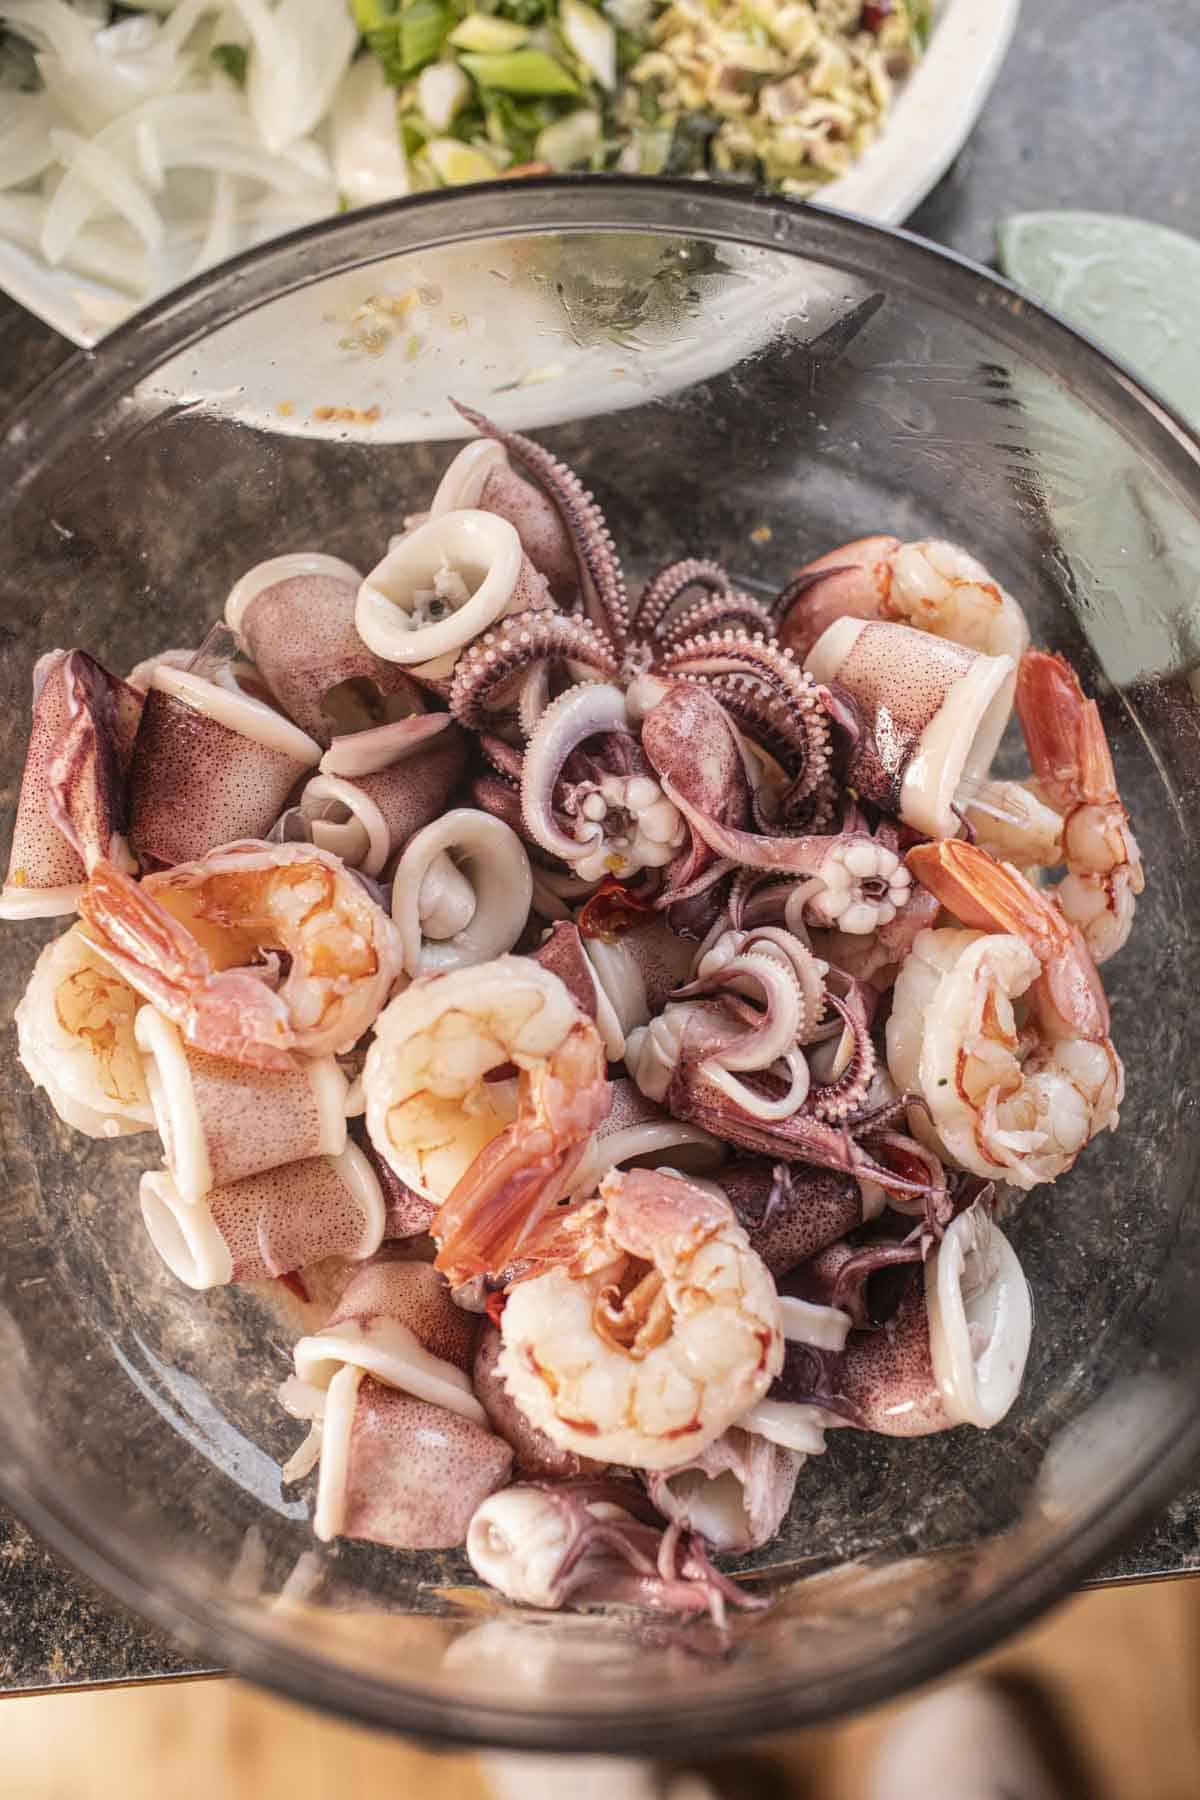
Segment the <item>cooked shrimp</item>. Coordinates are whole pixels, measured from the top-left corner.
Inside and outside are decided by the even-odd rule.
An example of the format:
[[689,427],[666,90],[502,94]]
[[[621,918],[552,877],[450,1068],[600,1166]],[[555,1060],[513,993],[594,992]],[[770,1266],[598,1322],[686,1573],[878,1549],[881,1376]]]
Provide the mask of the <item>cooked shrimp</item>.
[[1145,887],[1141,856],[1118,792],[1112,758],[1097,704],[1086,698],[1076,675],[1064,658],[1032,650],[1021,657],[1015,701],[1034,772],[1036,793],[1062,816],[1062,856],[1068,872],[1054,891],[1065,914],[1080,930],[1095,962],[1103,962],[1125,944],[1132,927],[1137,897]]
[[[518,1253],[547,1210],[561,1197],[593,1133],[607,1115],[612,1100],[603,1041],[557,975],[527,957],[503,956],[483,964],[419,978],[391,1003],[379,1019],[363,1073],[367,1129],[377,1152],[402,1180],[441,1207],[431,1226],[441,1248],[436,1264],[456,1285],[480,1273],[501,1271]],[[517,1080],[488,1080],[488,1074],[516,1069]]]
[[993,579],[982,564],[958,546],[937,539],[900,544],[894,539],[876,537],[857,541],[827,554],[801,571],[781,598],[781,641],[804,657],[830,622],[843,616],[873,618],[903,623],[989,655],[1019,657],[1029,643],[1029,630],[1020,604]]
[[43,949],[15,1015],[19,1057],[35,1084],[44,1088],[56,1113],[70,1126],[94,1137],[112,1137],[153,1128],[154,1116],[133,1028],[139,1000],[132,988],[105,964],[76,925]]
[[600,1197],[569,1216],[555,1236],[554,1251],[563,1257],[544,1273],[513,1285],[501,1318],[503,1349],[497,1366],[510,1394],[527,1418],[564,1450],[645,1470],[679,1466],[713,1441],[764,1395],[784,1360],[781,1312],[774,1282],[723,1198],[665,1171],[611,1172],[600,1185]]
[[1052,868],[1063,862],[1063,817],[1034,792],[1034,783],[1013,780],[987,779],[960,786],[959,799],[965,802],[963,810],[975,842],[999,860],[1010,862],[1025,873],[1042,868]]
[[[897,977],[887,1035],[888,1066],[899,1087],[923,1097],[930,1119],[913,1110],[913,1132],[962,1168],[1027,1189],[1065,1173],[1089,1139],[1116,1125],[1123,1091],[1123,1068],[1108,1035],[1108,1007],[1098,975],[1081,935],[1048,896],[977,847],[956,840],[920,846],[908,854],[915,875],[967,929],[924,931]],[[1023,1001],[1027,1017],[1018,1019],[1016,1001]]]
[[[305,843],[270,846],[248,841],[134,882],[103,862],[94,871],[78,905],[90,940],[116,972],[174,1021],[188,1042],[211,1054],[267,1068],[289,1068],[292,1050],[314,1056],[347,1053],[371,1025],[401,971],[400,939],[390,919],[337,857]],[[287,959],[286,971],[276,988],[281,956]]]

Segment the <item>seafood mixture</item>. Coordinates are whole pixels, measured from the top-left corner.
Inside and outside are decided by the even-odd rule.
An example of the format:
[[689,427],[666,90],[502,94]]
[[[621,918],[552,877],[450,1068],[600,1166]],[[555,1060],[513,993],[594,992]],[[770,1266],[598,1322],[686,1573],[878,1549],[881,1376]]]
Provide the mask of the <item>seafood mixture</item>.
[[[31,736],[0,913],[72,921],[41,953],[16,1015],[20,1060],[66,1126],[98,1138],[157,1132],[162,1154],[140,1180],[141,1216],[167,1271],[191,1287],[282,1282],[310,1306],[279,1400],[304,1428],[283,1478],[312,1484],[315,1534],[409,1549],[464,1547],[475,1574],[514,1601],[538,1607],[622,1603],[714,1617],[764,1604],[712,1560],[767,1545],[832,1431],[907,1437],[1002,1421],[1019,1394],[1033,1320],[1028,1285],[996,1212],[1006,1195],[1056,1180],[1118,1116],[1124,1081],[1098,967],[1125,944],[1144,877],[1097,706],[1064,658],[1032,647],[1022,608],[969,553],[946,542],[867,538],[820,556],[767,601],[699,554],[659,570],[632,596],[596,497],[548,450],[460,406],[475,435],[369,573],[313,550],[274,557],[243,574],[204,645],[163,651],[121,678],[80,649],[50,650],[36,665]],[[996,778],[992,760],[1015,711],[1032,769],[1026,780]]]

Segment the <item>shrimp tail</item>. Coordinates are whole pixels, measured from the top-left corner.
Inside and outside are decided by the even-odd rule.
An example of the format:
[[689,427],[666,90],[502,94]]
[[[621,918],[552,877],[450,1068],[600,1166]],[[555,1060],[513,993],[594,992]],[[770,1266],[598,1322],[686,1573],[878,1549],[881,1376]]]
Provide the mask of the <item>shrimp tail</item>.
[[497,1273],[521,1259],[534,1245],[540,1225],[560,1197],[582,1158],[583,1144],[563,1153],[548,1143],[540,1155],[529,1134],[522,1134],[518,1124],[508,1127],[479,1153],[436,1213],[429,1227],[440,1247],[434,1265],[455,1287],[479,1274]]
[[1096,701],[1086,698],[1075,672],[1063,657],[1042,651],[1026,651],[1020,661],[1016,692],[1016,708],[1035,775],[1048,801],[1064,812],[1077,804],[1100,804],[1117,801],[1118,795],[1110,748]]
[[295,1067],[289,1050],[293,1037],[285,1002],[259,974],[249,969],[232,969],[219,972],[194,994],[180,1022],[185,1040],[209,1054],[262,1069],[285,1072]]
[[176,1018],[185,991],[206,982],[212,974],[211,960],[185,927],[131,877],[105,859],[96,863],[79,901],[79,912],[88,929],[86,936],[137,992]]
[[1096,966],[1079,929],[1067,919],[1057,904],[1010,865],[999,862],[979,846],[959,839],[916,846],[907,853],[907,863],[918,880],[966,927],[1018,936],[1032,951],[1042,968],[1036,998],[1043,1021],[1056,1036],[1078,1036],[1094,1042],[1108,1038],[1109,1006]]
[[97,862],[78,903],[88,938],[109,964],[132,988],[177,1023],[186,1041],[208,1054],[282,1072],[293,1067],[288,1051],[291,1036],[285,1005],[262,978],[245,968],[214,972],[210,959],[191,933],[140,885],[108,861]]
[[521,1074],[521,1093],[516,1121],[485,1146],[463,1174],[434,1217],[430,1227],[440,1249],[434,1265],[456,1285],[479,1274],[498,1272],[520,1258],[531,1246],[545,1217],[567,1191],[595,1131],[608,1115],[612,1100],[603,1046],[595,1027],[582,1018],[545,1066]]
[[919,844],[908,851],[906,860],[915,878],[966,927],[991,932],[1003,932],[1021,937],[1044,963],[1060,951],[1068,928],[1059,910],[1011,865],[999,862],[986,851],[961,839]]

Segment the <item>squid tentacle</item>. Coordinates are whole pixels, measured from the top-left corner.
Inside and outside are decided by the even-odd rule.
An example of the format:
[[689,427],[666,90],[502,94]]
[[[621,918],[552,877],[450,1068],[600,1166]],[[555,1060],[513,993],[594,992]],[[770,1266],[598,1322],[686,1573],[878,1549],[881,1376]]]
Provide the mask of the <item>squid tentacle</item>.
[[537,480],[556,506],[573,543],[583,579],[585,602],[594,622],[605,632],[615,649],[622,647],[630,631],[626,587],[614,541],[595,498],[570,468],[543,447],[522,434],[506,431],[476,410],[452,400],[458,413],[481,434],[497,442]]
[[[450,710],[464,727],[482,731],[496,722],[488,703],[497,701],[499,689],[540,661],[550,659],[581,664],[599,679],[611,679],[617,669],[616,659],[599,631],[585,620],[551,612],[525,612],[505,621],[502,627],[485,634],[462,654],[456,667],[450,691]],[[515,711],[518,701],[514,694],[511,705]]]
[[770,615],[762,603],[743,591],[730,589],[715,594],[689,608],[676,619],[668,623],[658,635],[657,642],[664,651],[679,648],[692,637],[729,629],[771,636],[774,630]]
[[644,642],[653,637],[673,606],[692,587],[706,588],[711,596],[727,593],[731,588],[730,578],[719,564],[708,559],[686,558],[665,566],[646,584],[634,608],[633,627],[636,638]]

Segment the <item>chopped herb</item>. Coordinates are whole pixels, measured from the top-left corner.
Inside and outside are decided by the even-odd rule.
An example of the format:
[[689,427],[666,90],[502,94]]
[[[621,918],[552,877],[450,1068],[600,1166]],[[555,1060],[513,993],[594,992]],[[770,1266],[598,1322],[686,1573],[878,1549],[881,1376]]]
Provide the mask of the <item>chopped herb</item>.
[[416,0],[399,12],[386,12],[377,0],[356,0],[356,18],[363,10],[379,21],[363,31],[368,46],[382,63],[387,80],[398,87],[440,55],[446,38],[455,23],[455,15],[442,0]]
[[525,164],[761,182],[802,198],[843,176],[885,121],[894,85],[907,77],[932,29],[933,0],[655,0],[350,0],[355,20],[398,95],[398,116],[414,188],[485,179]]
[[240,88],[244,88],[247,76],[248,48],[239,44],[226,42],[215,45],[210,52],[211,61],[218,67]]

